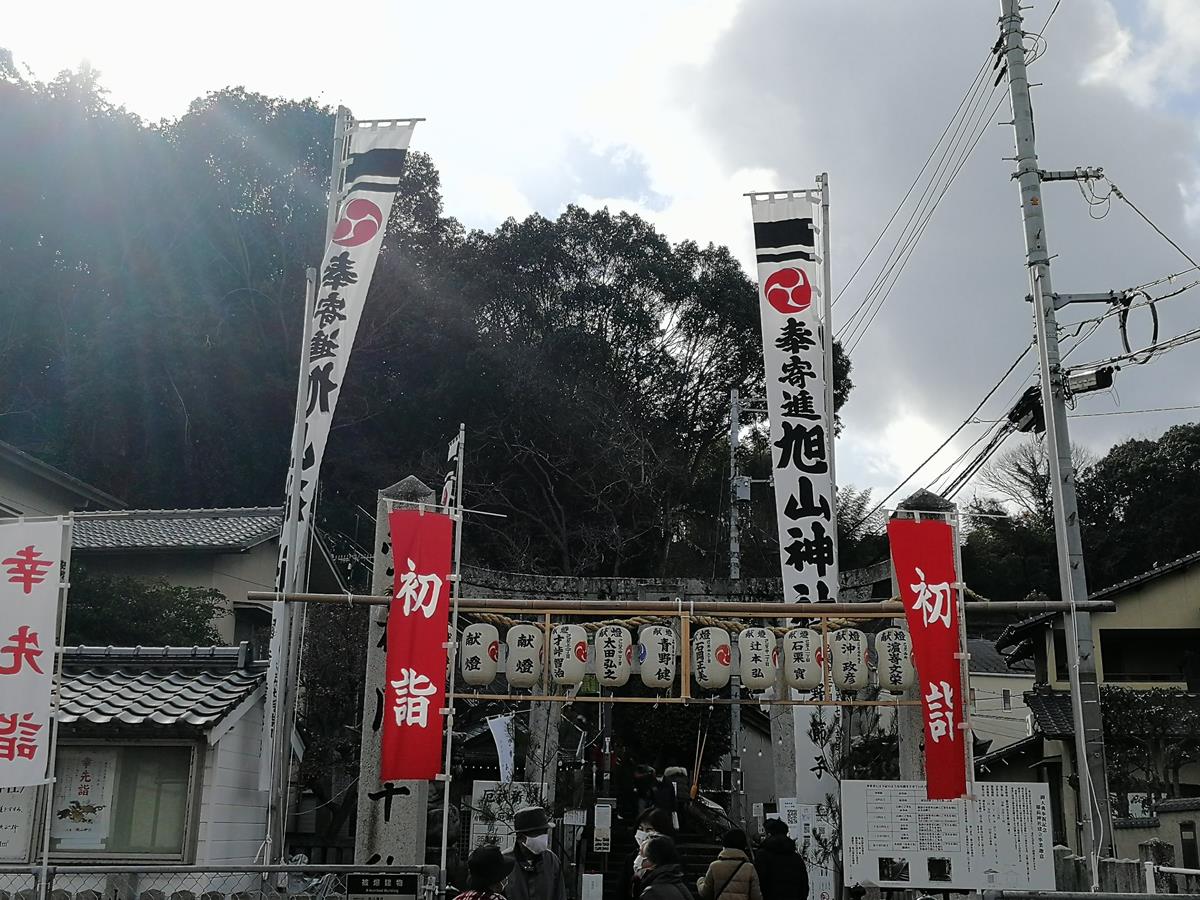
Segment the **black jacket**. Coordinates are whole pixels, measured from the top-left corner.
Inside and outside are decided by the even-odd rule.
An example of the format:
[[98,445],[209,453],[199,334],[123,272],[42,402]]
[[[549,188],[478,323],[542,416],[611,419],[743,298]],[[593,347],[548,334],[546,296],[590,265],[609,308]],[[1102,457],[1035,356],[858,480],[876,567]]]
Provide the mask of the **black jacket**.
[[675,863],[658,866],[644,873],[640,881],[641,889],[638,900],[695,900],[683,879],[681,867]]
[[770,835],[762,843],[756,853],[754,862],[759,875],[764,900],[806,900],[809,892],[808,874],[804,859],[798,852],[794,840],[785,835]]

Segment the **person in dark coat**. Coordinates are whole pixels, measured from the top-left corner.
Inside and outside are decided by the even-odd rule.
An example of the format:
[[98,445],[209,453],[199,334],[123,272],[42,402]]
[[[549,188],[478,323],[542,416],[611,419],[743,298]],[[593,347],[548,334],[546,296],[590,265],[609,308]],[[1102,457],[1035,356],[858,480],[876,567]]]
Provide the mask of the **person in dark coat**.
[[766,835],[755,856],[755,866],[758,872],[763,900],[806,900],[809,892],[809,883],[806,865],[803,857],[798,851],[794,840],[789,836],[787,825],[778,818],[768,818],[764,824]]
[[528,807],[517,811],[514,816],[515,846],[504,855],[514,863],[514,868],[508,879],[506,894],[508,900],[566,900],[566,890],[561,864],[557,857],[549,848],[550,823],[546,811],[539,807]]
[[468,861],[469,876],[468,883],[468,890],[458,894],[455,900],[505,900],[503,892],[506,880],[514,867],[513,861],[503,855],[499,848],[493,845],[483,845],[471,852]]
[[655,835],[673,835],[672,821],[670,815],[656,808],[651,808],[644,811],[638,819],[635,836],[636,848],[634,853],[625,858],[621,871],[619,893],[620,900],[636,900],[639,893],[639,883],[644,865],[644,853],[643,848],[647,840]]
[[695,900],[684,881],[681,861],[673,840],[664,834],[655,834],[650,837],[643,846],[644,865],[640,882],[640,892],[638,900]]

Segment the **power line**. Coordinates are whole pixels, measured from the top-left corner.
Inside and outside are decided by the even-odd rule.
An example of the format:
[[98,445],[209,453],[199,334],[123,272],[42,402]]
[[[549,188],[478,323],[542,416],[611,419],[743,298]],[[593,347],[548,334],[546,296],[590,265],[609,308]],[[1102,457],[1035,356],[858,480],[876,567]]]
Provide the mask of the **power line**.
[[924,174],[946,135],[950,130],[967,100],[974,92],[981,76],[985,71],[992,54],[989,52],[972,80],[971,85],[964,94],[958,106],[930,151],[923,165],[909,186],[903,197],[870,247],[849,278],[832,300],[835,305],[842,295],[852,283],[876,249]]
[[1200,268],[1200,264],[1175,241],[1170,237],[1121,191],[1117,185],[1109,180],[1111,192],[1124,202],[1156,232],[1165,240],[1191,264],[1193,269]]
[[976,415],[980,410],[1018,366],[1033,347],[1031,342],[1023,350],[1001,377],[997,383],[992,387],[966,418],[942,443],[903,480],[868,512],[858,520],[850,530],[852,531],[863,523],[867,521],[910,481],[968,425],[972,423]]
[[959,158],[953,171],[941,190],[905,249],[903,259],[892,264],[892,268],[899,266],[887,287],[879,292],[873,310],[852,341],[847,353],[851,353],[859,344],[885,303],[907,265],[939,205],[961,171],[969,160],[974,150],[988,129],[986,120],[994,116],[1005,98],[1002,94],[989,112],[984,105],[985,114],[976,119],[975,124],[982,123],[969,147]]

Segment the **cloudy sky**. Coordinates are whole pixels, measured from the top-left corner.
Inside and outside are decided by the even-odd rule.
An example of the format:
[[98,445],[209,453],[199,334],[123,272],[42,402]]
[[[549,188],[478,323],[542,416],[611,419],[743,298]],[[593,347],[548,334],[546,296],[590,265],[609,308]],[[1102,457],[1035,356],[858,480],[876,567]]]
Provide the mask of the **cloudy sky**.
[[[747,191],[809,186],[821,170],[831,174],[835,292],[862,260],[953,114],[998,34],[995,0],[788,0],[404,3],[369,0],[350,5],[216,1],[184,5],[126,1],[9,9],[2,42],[40,78],[87,61],[100,70],[113,98],[149,119],[178,116],[192,97],[234,83],[267,93],[347,104],[358,117],[425,116],[413,144],[431,153],[442,171],[448,212],[482,228],[535,211],[552,216],[569,203],[630,209],[650,217],[671,238],[728,243],[747,264],[752,259]],[[888,491],[967,417],[1032,336],[1017,190],[1011,181],[1012,129],[987,126],[853,354],[855,386],[839,447],[839,481]],[[1045,169],[1096,165],[1188,252],[1200,250],[1200,4],[1193,0],[1061,0],[1033,69],[1039,157]],[[1189,267],[1166,243],[1120,202],[1099,222],[1073,183],[1047,186],[1048,235],[1057,291],[1099,291],[1136,285]],[[1199,343],[1118,374],[1117,390],[1080,397],[1071,431],[1075,441],[1099,451],[1128,436],[1155,436],[1172,423],[1200,418],[1200,409],[1139,415],[1132,410],[1200,404]],[[835,327],[859,305],[899,232],[895,226],[835,307]],[[1200,326],[1199,288],[1160,305],[1164,337]],[[1070,358],[1075,365],[1120,352],[1115,320],[1109,319]],[[910,485],[923,486],[946,467],[986,426],[972,425]],[[1001,417],[1033,365],[1032,355],[980,414],[984,419]],[[1026,28],[1037,31],[1053,7],[1052,0],[1033,0]],[[1097,312],[1075,308],[1062,317],[1068,324]],[[979,101],[994,104],[989,76]],[[1134,345],[1149,332],[1132,321]],[[990,122],[1009,119],[1007,100]]]

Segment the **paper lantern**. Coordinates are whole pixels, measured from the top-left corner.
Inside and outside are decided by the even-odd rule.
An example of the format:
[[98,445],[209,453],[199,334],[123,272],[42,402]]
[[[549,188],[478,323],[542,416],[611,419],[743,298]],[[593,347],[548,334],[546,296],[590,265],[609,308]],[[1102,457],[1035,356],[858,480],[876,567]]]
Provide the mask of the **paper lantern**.
[[582,682],[586,673],[588,657],[588,643],[585,629],[578,625],[563,624],[555,627],[551,634],[551,676],[554,684],[576,686]]
[[901,628],[895,627],[882,630],[875,636],[876,665],[879,689],[893,693],[901,693],[912,687],[915,682],[915,672],[912,658],[910,637],[907,631]]
[[821,664],[821,635],[813,628],[793,628],[786,633],[783,640],[784,656],[784,679],[789,687],[799,690],[811,690],[820,686],[823,680],[823,672]]
[[723,689],[729,682],[731,674],[731,664],[732,658],[729,632],[722,628],[714,627],[705,627],[694,632],[692,643],[692,666],[694,678],[698,686],[705,690],[716,691]]
[[630,632],[622,626],[610,625],[598,628],[595,638],[596,675],[600,685],[610,687],[621,687],[627,683],[631,674],[633,652]]
[[478,687],[488,685],[496,678],[499,654],[499,633],[495,626],[488,624],[475,624],[464,629],[460,650],[460,672],[463,680],[468,686]]
[[677,642],[675,632],[671,627],[663,625],[651,625],[642,629],[639,637],[638,654],[641,681],[648,687],[661,690],[671,687],[675,681]]
[[869,671],[867,655],[868,645],[866,636],[861,630],[853,628],[839,628],[829,636],[831,656],[831,672],[834,684],[841,690],[854,691],[866,688],[869,683]]
[[761,691],[774,686],[776,681],[773,656],[775,649],[775,637],[768,629],[756,627],[742,630],[738,637],[738,646],[740,661],[739,671],[743,687],[751,691]]
[[541,629],[532,625],[516,625],[509,628],[506,636],[507,654],[505,673],[510,686],[516,688],[531,688],[538,682],[541,676],[543,653],[543,634]]

